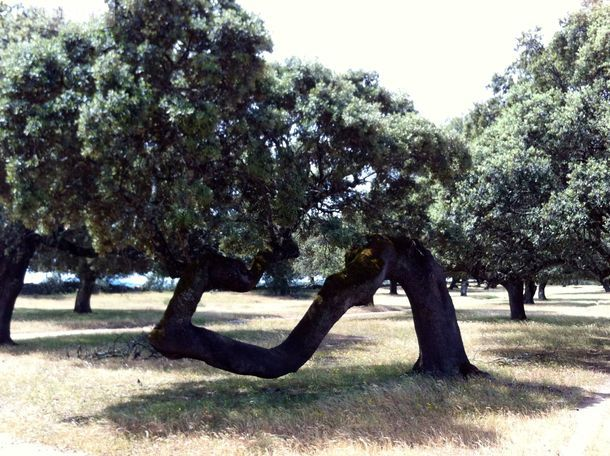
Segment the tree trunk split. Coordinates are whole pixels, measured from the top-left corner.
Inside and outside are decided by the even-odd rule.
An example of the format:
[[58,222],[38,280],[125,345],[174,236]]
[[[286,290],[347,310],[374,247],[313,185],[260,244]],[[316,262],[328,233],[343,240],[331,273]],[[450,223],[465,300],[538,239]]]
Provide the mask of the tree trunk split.
[[191,319],[204,292],[213,289],[245,291],[254,287],[261,275],[260,265],[249,270],[245,266],[233,265],[237,270],[223,268],[233,261],[222,257],[208,258],[186,270],[179,282],[162,319],[149,336],[153,346],[168,358],[189,358],[201,360],[212,366],[238,374],[270,378],[276,378],[298,370],[314,353],[333,326],[349,308],[368,304],[385,279],[395,280],[403,287],[411,304],[420,353],[413,370],[439,376],[481,374],[479,370],[469,362],[464,349],[453,305],[446,286],[444,272],[429,252],[417,242],[405,239],[392,239],[376,236],[354,255],[343,271],[328,277],[305,315],[283,342],[274,348],[264,348],[232,339],[202,327],[193,326]]

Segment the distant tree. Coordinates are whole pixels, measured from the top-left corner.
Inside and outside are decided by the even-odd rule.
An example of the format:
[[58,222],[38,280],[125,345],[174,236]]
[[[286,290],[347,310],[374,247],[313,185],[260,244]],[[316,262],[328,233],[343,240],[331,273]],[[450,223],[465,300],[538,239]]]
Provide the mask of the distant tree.
[[[576,199],[579,209],[567,204],[576,186],[585,185],[602,194],[610,181],[600,174],[607,165],[609,129],[607,103],[609,74],[604,63],[610,57],[610,39],[607,33],[610,6],[598,5],[570,15],[548,45],[544,45],[537,32],[524,34],[519,44],[519,57],[504,74],[495,78],[492,84],[495,94],[490,102],[474,111],[465,123],[471,150],[474,167],[459,186],[455,198],[447,199],[437,212],[438,229],[448,237],[446,243],[453,245],[452,264],[474,276],[502,283],[508,291],[512,318],[524,319],[524,282],[532,282],[539,273],[552,266],[571,262],[578,256],[590,257],[593,250],[608,259],[603,209],[589,210],[596,200],[594,192]],[[573,224],[577,216],[581,226]]]
[[[104,256],[85,257],[71,254],[67,251],[43,245],[37,251],[30,265],[31,269],[43,271],[54,271],[72,273],[78,277],[79,287],[75,298],[74,313],[92,313],[91,298],[96,286],[96,280],[102,277],[135,273],[143,273],[151,271],[153,264],[140,253],[133,250],[125,251],[120,254],[111,254]],[[85,233],[81,233],[75,241],[79,245],[86,245],[90,243]]]

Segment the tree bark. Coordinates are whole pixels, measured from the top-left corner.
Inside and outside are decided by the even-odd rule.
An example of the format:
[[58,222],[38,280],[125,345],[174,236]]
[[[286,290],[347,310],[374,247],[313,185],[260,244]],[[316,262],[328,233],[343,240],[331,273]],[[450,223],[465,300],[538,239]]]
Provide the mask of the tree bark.
[[482,374],[477,368],[470,363],[465,352],[453,303],[446,286],[445,273],[442,267],[438,264],[429,251],[416,241],[404,239],[392,239],[396,249],[396,262],[389,270],[389,274],[396,277],[405,291],[410,302],[419,346],[419,356],[413,371],[439,376]]
[[535,293],[537,288],[535,282],[530,280],[525,282],[524,293],[524,304],[534,304],[534,299]]
[[547,281],[542,281],[539,283],[538,290],[538,299],[541,300],[546,301],[547,299],[545,292],[546,284],[547,286]]
[[385,279],[395,280],[404,288],[412,307],[416,332],[420,347],[420,355],[414,370],[437,375],[467,375],[479,373],[478,369],[470,363],[465,353],[452,302],[447,290],[444,273],[428,251],[416,242],[404,239],[395,240],[375,235],[366,246],[353,255],[343,271],[328,277],[305,315],[283,342],[274,348],[264,348],[235,340],[201,327],[193,326],[191,319],[204,292],[213,289],[247,291],[255,286],[268,262],[260,254],[249,269],[241,262],[218,255],[205,258],[185,270],[162,319],[149,336],[152,346],[169,358],[191,358],[201,360],[215,367],[238,374],[270,378],[276,378],[298,370],[313,354],[333,326],[350,307],[368,304]]
[[605,291],[606,292],[610,292],[610,278],[605,278],[601,280],[602,285]]
[[0,345],[14,345],[11,335],[10,328],[11,322],[16,300],[23,287],[24,279],[29,263],[40,241],[36,234],[18,225],[12,225],[5,228],[0,244]]
[[393,280],[390,280],[390,290],[389,294],[392,295],[398,295],[398,285],[397,281]]
[[462,279],[460,287],[460,296],[467,296],[468,288],[469,285],[468,280],[467,278],[463,279]]
[[91,297],[95,288],[96,274],[86,262],[86,260],[83,260],[78,274],[79,282],[79,287],[75,301],[74,312],[81,314],[92,313],[91,302]]
[[511,320],[525,320],[527,319],[524,306],[524,283],[522,280],[515,279],[506,281],[502,284],[508,292]]

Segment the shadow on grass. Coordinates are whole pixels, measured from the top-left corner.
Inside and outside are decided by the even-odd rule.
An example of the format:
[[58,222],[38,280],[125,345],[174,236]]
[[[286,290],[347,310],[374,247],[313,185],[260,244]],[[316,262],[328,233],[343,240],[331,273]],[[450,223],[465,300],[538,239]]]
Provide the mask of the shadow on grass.
[[46,309],[21,307],[14,310],[13,321],[24,322],[56,322],[61,325],[70,329],[135,327],[149,325],[159,320],[164,313],[159,310],[127,310],[95,309],[93,313],[83,314],[78,314],[69,309]]
[[582,299],[560,298],[550,298],[545,301],[536,301],[534,305],[526,305],[526,308],[534,308],[538,306],[542,307],[547,306],[572,307],[587,307],[600,306],[610,305],[610,299]]
[[493,309],[456,309],[458,323],[465,322],[496,323],[509,325],[520,324],[525,325],[539,323],[554,325],[560,327],[585,326],[594,325],[610,327],[610,318],[598,317],[576,316],[562,315],[552,311],[538,310],[543,306],[538,306],[535,310],[530,307],[525,308],[528,315],[528,320],[524,321],[510,320],[508,305],[506,311]]
[[[152,325],[159,321],[163,314],[163,310],[95,309],[93,313],[83,314],[78,314],[69,309],[47,309],[22,307],[14,310],[13,321],[20,322],[54,322],[69,330],[87,329],[130,328]],[[206,313],[204,308],[196,314],[193,321],[197,324],[210,323],[220,323],[237,324],[246,323],[250,320],[261,318],[281,318],[277,315],[246,313],[220,312]]]
[[[5,352],[14,355],[28,355],[34,353],[41,353],[63,359],[78,359],[108,369],[123,369],[130,366],[137,366],[153,370],[164,370],[172,369],[193,371],[198,373],[219,372],[200,361],[187,359],[179,360],[170,360],[162,356],[148,343],[146,332],[122,334],[83,334],[36,338],[20,341],[14,346],[0,346],[0,353]],[[323,363],[332,364],[343,350],[370,351],[370,346],[376,343],[375,338],[338,334],[328,334],[317,351],[324,354]],[[272,347],[281,343],[289,335],[289,330],[278,329],[274,330],[244,329],[229,330],[221,333],[232,338],[261,346]]]
[[410,367],[399,363],[389,365],[344,367],[337,369],[316,367],[304,368],[299,373],[276,380],[265,380],[248,377],[231,377],[226,379],[179,383],[161,390],[148,391],[107,408],[99,415],[72,419],[109,420],[126,433],[137,436],[148,434],[163,436],[180,433],[218,432],[254,436],[262,433],[280,438],[295,439],[305,447],[331,439],[366,440],[382,444],[390,442],[411,445],[427,445],[433,440],[452,441],[469,448],[496,444],[501,439],[494,429],[475,424],[482,413],[511,413],[533,416],[582,403],[592,395],[580,388],[552,386],[534,383],[484,379],[439,381],[425,376],[404,374]]
[[[518,348],[490,350],[486,352],[496,356],[496,363],[501,364],[514,366],[528,364],[555,366],[566,366],[595,371],[600,371],[610,375],[610,350],[601,348],[597,349],[585,348],[556,347],[551,349],[543,348],[536,348],[516,347]],[[610,342],[610,339],[605,341],[607,347]]]

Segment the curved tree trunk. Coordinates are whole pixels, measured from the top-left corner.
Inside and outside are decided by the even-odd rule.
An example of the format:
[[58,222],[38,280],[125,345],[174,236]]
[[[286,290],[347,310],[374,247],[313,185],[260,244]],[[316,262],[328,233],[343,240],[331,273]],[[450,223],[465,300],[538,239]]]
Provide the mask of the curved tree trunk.
[[212,253],[184,271],[163,317],[149,336],[152,345],[167,357],[199,359],[215,367],[234,373],[269,378],[276,378],[298,370],[313,354],[333,326],[350,307],[368,304],[385,279],[398,280],[410,300],[420,349],[416,370],[436,375],[474,374],[480,372],[469,361],[465,353],[453,306],[446,287],[444,272],[425,248],[410,240],[397,240],[376,236],[366,246],[355,253],[343,271],[328,277],[305,315],[284,341],[276,347],[264,348],[235,340],[191,323],[191,319],[204,292],[213,289],[247,291],[256,285],[270,258],[259,254],[250,270],[241,262]]
[[78,276],[79,280],[79,287],[75,301],[74,312],[79,314],[92,313],[91,302],[91,297],[95,288],[96,274],[86,262],[87,261],[83,259]]
[[610,278],[605,278],[601,280],[602,285],[605,291],[606,292],[610,292]]
[[11,322],[16,300],[23,287],[24,279],[29,263],[39,242],[38,236],[20,226],[14,225],[5,229],[0,244],[0,345],[14,345],[10,331]]
[[389,294],[392,295],[398,295],[398,285],[397,281],[393,280],[390,280],[390,290]]
[[468,280],[469,279],[465,278],[461,280],[460,291],[460,296],[467,296],[468,292],[468,287],[469,285]]
[[512,320],[523,320],[527,319],[524,306],[524,283],[522,280],[515,279],[506,281],[502,284],[507,290],[509,297],[510,314]]
[[539,283],[538,290],[538,299],[541,300],[547,300],[546,293],[545,295],[545,290],[547,283],[547,281],[542,281]]
[[535,282],[530,280],[525,282],[524,293],[524,304],[534,304],[534,299],[535,293],[537,288]]

